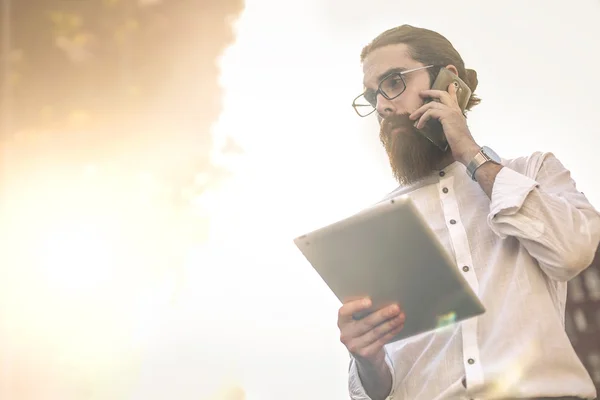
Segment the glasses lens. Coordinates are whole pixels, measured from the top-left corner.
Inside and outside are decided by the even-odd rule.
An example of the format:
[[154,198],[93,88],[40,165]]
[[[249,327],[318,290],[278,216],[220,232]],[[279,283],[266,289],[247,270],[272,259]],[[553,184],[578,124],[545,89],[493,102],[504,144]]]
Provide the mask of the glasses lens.
[[359,97],[354,100],[353,105],[354,108],[358,114],[362,117],[364,117],[370,115],[375,109],[372,104],[369,103],[366,99],[364,95],[360,95]]
[[393,74],[382,81],[380,87],[381,92],[383,92],[387,98],[392,99],[402,94],[406,87],[401,75],[399,74]]

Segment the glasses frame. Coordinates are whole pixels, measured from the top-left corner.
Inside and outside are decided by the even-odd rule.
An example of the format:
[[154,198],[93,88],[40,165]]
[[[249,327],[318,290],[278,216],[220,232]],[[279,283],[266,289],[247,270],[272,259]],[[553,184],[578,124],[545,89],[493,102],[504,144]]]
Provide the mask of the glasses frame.
[[[409,73],[434,67],[436,65],[431,65],[423,66],[399,72],[392,72],[388,74],[382,78],[375,93],[375,99],[380,94],[388,100],[393,100],[402,95],[405,90],[407,86],[404,76]],[[392,97],[388,96],[382,89],[381,87],[384,81],[395,75],[398,75],[402,81],[404,86],[400,93]],[[370,104],[369,105],[363,104],[357,104],[356,102],[361,96],[365,97],[364,96],[367,91],[365,90],[353,100],[352,105],[353,108],[358,115],[363,118],[368,116],[376,111],[376,107]],[[372,111],[367,114],[363,115],[358,112],[358,107],[373,107]]]

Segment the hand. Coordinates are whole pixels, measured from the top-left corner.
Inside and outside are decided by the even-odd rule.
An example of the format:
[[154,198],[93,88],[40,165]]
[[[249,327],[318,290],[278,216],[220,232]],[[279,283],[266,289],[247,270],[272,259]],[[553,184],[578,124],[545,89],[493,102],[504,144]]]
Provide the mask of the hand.
[[456,92],[456,87],[451,83],[448,88],[448,92],[440,90],[426,90],[421,92],[420,95],[425,98],[431,98],[439,101],[432,101],[422,106],[411,114],[409,118],[413,120],[419,119],[416,129],[422,129],[427,121],[432,118],[439,120],[442,125],[443,129],[454,159],[466,165],[470,162],[473,156],[479,151],[480,147],[473,138],[467,125],[466,118],[459,107]]
[[368,310],[372,305],[370,299],[364,298],[362,299],[346,302],[339,310],[338,319],[338,326],[340,330],[340,340],[346,347],[351,354],[360,362],[366,361],[371,365],[382,365],[385,354],[383,348],[392,338],[400,332],[404,325],[405,318],[404,314],[398,305],[394,304],[380,309],[358,320],[352,318],[356,314]]

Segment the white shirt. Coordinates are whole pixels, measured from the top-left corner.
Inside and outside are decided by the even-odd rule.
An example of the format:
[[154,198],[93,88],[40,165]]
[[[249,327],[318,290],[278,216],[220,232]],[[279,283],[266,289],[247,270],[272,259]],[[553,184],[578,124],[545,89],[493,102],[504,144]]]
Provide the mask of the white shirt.
[[[597,396],[592,380],[575,353],[565,332],[564,322],[567,282],[591,264],[600,240],[600,215],[577,188],[568,171],[552,153],[535,153],[529,157],[503,161],[504,166],[495,179],[491,201],[476,182],[469,178],[463,165],[456,161],[443,171],[413,186],[398,189],[385,199],[408,193],[487,310],[483,315],[443,329],[389,344],[385,348],[393,379],[393,387],[388,400],[497,399],[574,396],[592,400]],[[362,386],[353,358],[349,370],[349,391],[353,400],[369,400]]]

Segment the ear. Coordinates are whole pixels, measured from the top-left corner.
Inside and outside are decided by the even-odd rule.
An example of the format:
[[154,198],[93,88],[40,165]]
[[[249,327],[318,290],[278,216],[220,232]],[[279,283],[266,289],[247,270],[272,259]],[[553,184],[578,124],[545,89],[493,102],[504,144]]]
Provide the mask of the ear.
[[453,65],[450,64],[445,67],[447,69],[453,73],[458,76],[459,74],[457,68]]

